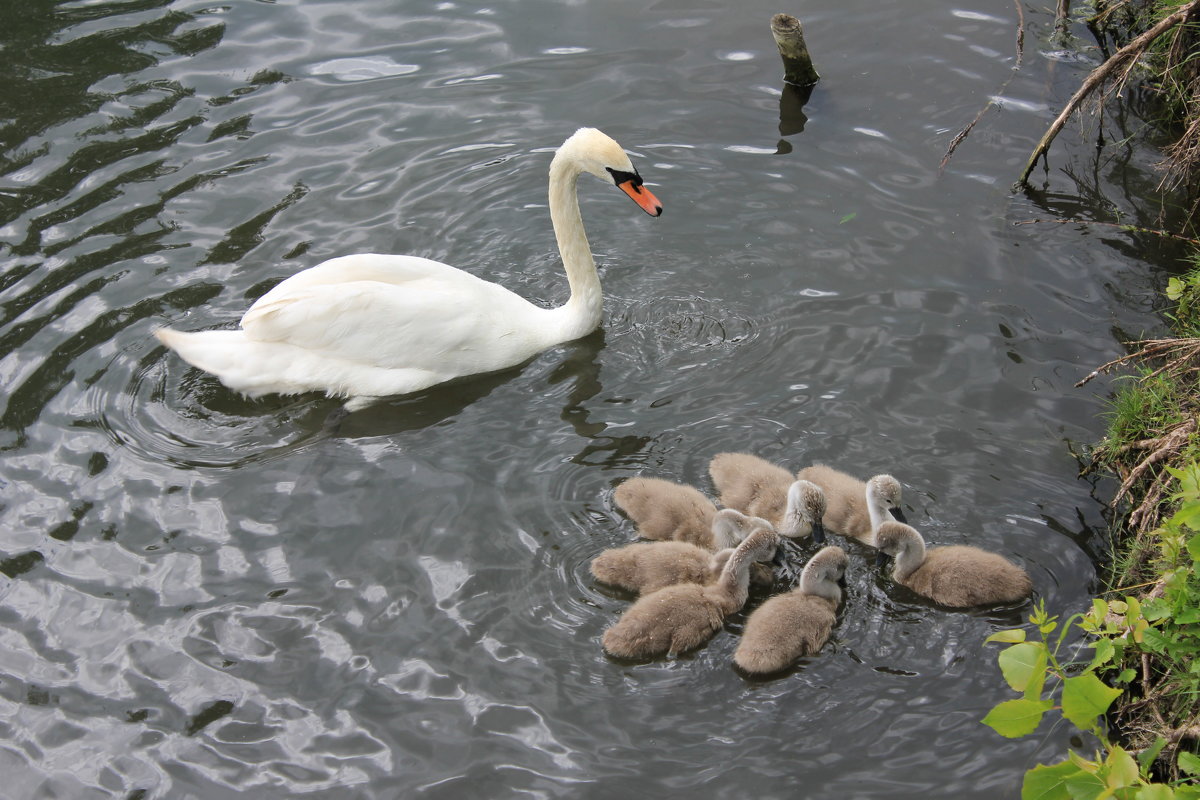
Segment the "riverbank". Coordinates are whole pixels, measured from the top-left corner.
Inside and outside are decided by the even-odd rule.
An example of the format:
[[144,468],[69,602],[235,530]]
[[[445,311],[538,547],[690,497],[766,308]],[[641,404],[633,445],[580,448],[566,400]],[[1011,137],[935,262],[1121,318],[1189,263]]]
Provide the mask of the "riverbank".
[[[1109,710],[1109,720],[1127,747],[1153,761],[1152,772],[1161,780],[1194,783],[1199,777],[1200,723],[1200,549],[1200,329],[1200,251],[1191,254],[1189,271],[1170,279],[1165,289],[1169,304],[1164,313],[1169,335],[1129,343],[1130,353],[1097,371],[1121,369],[1127,373],[1112,401],[1107,436],[1090,451],[1086,470],[1112,473],[1120,482],[1112,499],[1113,555],[1107,590],[1100,598],[1106,602],[1136,600],[1123,622],[1121,655],[1109,672],[1110,683],[1123,691]],[[1163,207],[1176,204],[1181,234],[1194,238],[1200,211],[1200,21],[1186,3],[1146,3],[1123,21],[1129,39],[1187,8],[1187,19],[1149,46],[1147,84],[1157,92],[1163,131],[1171,140],[1163,167]]]

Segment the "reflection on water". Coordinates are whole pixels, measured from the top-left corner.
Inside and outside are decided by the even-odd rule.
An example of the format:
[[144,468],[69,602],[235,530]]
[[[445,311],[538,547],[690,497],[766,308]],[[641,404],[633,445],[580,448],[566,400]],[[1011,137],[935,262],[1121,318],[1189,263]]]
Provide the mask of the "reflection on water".
[[[730,666],[747,607],[706,648],[682,658],[628,666],[605,658],[598,639],[629,602],[592,583],[589,559],[633,536],[611,493],[628,476],[648,473],[707,487],[706,466],[714,452],[746,449],[792,467],[820,460],[863,475],[888,470],[902,478],[913,521],[933,544],[973,542],[1024,564],[1050,607],[1066,613],[1093,589],[1102,517],[1063,443],[1096,436],[1099,398],[1072,384],[1118,349],[1111,331],[1149,328],[1155,285],[1136,235],[1071,225],[1013,225],[1037,217],[1139,220],[1149,228],[1147,152],[1132,144],[1120,161],[1058,155],[1043,190],[1014,198],[1003,192],[1037,131],[1085,65],[1030,57],[1005,90],[1008,113],[986,117],[939,178],[946,142],[1009,75],[1013,23],[989,7],[873,6],[867,43],[856,9],[814,6],[805,21],[824,79],[808,96],[784,86],[766,24],[775,8],[670,3],[459,5],[130,2],[31,4],[0,12],[0,370],[5,387],[0,424],[0,766],[12,797],[569,797],[793,795],[798,784],[819,795],[865,797],[1013,796],[1027,766],[1062,754],[1064,731],[1033,741],[1001,741],[977,720],[1008,693],[982,638],[1022,620],[1026,607],[948,613],[891,585],[852,543],[846,602],[829,646],[775,680],[747,680]],[[277,281],[329,257],[355,252],[411,252],[456,264],[549,306],[566,298],[544,198],[551,150],[579,125],[598,125],[627,145],[669,211],[651,226],[597,181],[581,181],[581,203],[607,295],[604,330],[521,364],[343,416],[322,396],[240,398],[156,345],[153,329],[226,327]],[[1027,19],[1029,39],[1049,36],[1049,14]]]

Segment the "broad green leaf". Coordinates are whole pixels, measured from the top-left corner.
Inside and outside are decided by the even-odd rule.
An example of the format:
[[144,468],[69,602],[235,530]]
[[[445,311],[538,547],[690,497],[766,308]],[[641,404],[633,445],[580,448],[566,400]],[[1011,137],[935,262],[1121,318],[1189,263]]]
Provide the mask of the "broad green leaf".
[[1105,713],[1115,698],[1121,694],[1121,690],[1108,687],[1091,672],[1077,676],[1065,678],[1063,682],[1062,703],[1063,714],[1078,727],[1085,730],[1090,730],[1094,727],[1097,717]]
[[1096,773],[1085,771],[1081,771],[1075,775],[1070,776],[1064,781],[1072,800],[1090,800],[1106,796],[1108,789],[1103,779]]
[[1107,602],[1100,598],[1094,598],[1092,602],[1093,604],[1093,615],[1097,623],[1102,623],[1108,612],[1108,606]]
[[1112,660],[1115,650],[1113,643],[1110,639],[1102,638],[1093,643],[1094,655],[1092,660],[1087,669],[1090,671],[1101,665],[1109,663]]
[[1126,614],[1126,619],[1128,624],[1132,624],[1132,621],[1142,616],[1141,603],[1136,597],[1128,596],[1126,600],[1127,609]]
[[1200,621],[1200,608],[1192,608],[1179,611],[1174,616],[1174,623],[1181,625],[1189,625]]
[[[1200,561],[1200,532],[1190,537],[1187,543],[1187,549],[1193,561]],[[1198,513],[1200,517],[1200,504],[1196,504],[1194,507]],[[1200,525],[1189,524],[1194,529],[1200,529]]]
[[1178,755],[1177,764],[1181,770],[1191,775],[1200,775],[1200,757],[1186,751],[1181,751]]
[[[1200,504],[1192,502],[1185,505],[1178,510],[1169,520],[1168,524],[1175,527],[1184,526],[1194,531],[1200,529]],[[1192,552],[1191,548],[1189,543],[1189,552]],[[1197,557],[1193,551],[1193,558]]]
[[1150,766],[1162,750],[1167,745],[1167,741],[1163,736],[1158,736],[1153,744],[1141,752],[1137,758],[1142,771],[1148,771]]
[[1177,785],[1175,788],[1175,800],[1200,800],[1200,786],[1190,785]]
[[1182,280],[1177,277],[1170,277],[1165,291],[1168,299],[1175,301],[1179,300],[1183,294],[1185,286]]
[[1128,683],[1136,677],[1137,673],[1135,669],[1131,668],[1128,668],[1121,671],[1117,677],[1116,682],[1121,683]]
[[985,639],[985,643],[993,642],[1002,643],[1020,643],[1026,641],[1026,631],[1023,629],[1009,629],[996,632]]
[[1161,598],[1154,598],[1143,605],[1143,617],[1148,620],[1155,621],[1169,617],[1171,614],[1171,609],[1168,603]]
[[1170,786],[1162,784],[1150,784],[1140,787],[1134,796],[1138,800],[1173,800],[1177,797],[1174,791]]
[[1107,773],[1107,785],[1114,789],[1132,786],[1140,783],[1140,776],[1138,766],[1132,755],[1119,746],[1115,746],[1110,752],[1106,761]]
[[998,658],[999,665],[1006,681],[1015,691],[1025,692],[1035,678],[1043,683],[1047,660],[1047,653],[1045,644],[1026,642],[1013,645],[1001,652]]
[[1044,713],[1052,707],[1051,701],[1032,700],[1023,698],[1003,702],[992,709],[982,721],[1006,738],[1016,738],[1032,732],[1038,727]]
[[1021,793],[1021,800],[1071,800],[1071,796],[1066,786],[1066,780],[1070,777],[1081,774],[1082,770],[1068,761],[1053,765],[1039,765],[1025,773]]

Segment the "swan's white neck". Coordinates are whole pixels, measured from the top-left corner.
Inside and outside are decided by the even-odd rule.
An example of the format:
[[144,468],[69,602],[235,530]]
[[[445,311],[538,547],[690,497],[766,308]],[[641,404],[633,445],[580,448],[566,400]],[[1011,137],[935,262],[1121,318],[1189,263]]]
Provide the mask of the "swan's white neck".
[[599,280],[581,217],[577,195],[577,181],[580,171],[578,164],[560,152],[553,160],[550,167],[549,200],[551,219],[571,293],[568,302],[550,312],[556,328],[556,342],[570,341],[590,333],[600,324],[602,316],[602,294]]

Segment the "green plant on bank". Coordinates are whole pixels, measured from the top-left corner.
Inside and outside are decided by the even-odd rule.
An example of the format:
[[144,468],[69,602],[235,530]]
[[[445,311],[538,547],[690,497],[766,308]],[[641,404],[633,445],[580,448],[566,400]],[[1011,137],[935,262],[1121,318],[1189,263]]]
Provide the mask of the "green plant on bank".
[[[1030,618],[1038,640],[1029,640],[1024,629],[1003,630],[986,640],[1010,645],[997,658],[1005,681],[1023,696],[998,704],[982,721],[1004,736],[1014,738],[1034,733],[1047,713],[1057,710],[1071,724],[1095,737],[1098,749],[1090,756],[1071,751],[1062,763],[1037,766],[1027,772],[1022,785],[1022,800],[1102,800],[1157,800],[1200,798],[1200,756],[1179,747],[1181,741],[1195,736],[1196,730],[1177,728],[1158,735],[1139,751],[1132,752],[1109,738],[1105,716],[1116,699],[1126,692],[1141,691],[1142,704],[1155,704],[1154,713],[1194,722],[1200,690],[1200,558],[1200,464],[1193,463],[1182,469],[1168,468],[1178,482],[1179,491],[1170,498],[1179,509],[1153,533],[1161,577],[1141,599],[1130,594],[1116,600],[1095,599],[1089,612],[1073,615],[1062,624],[1039,603]],[[1086,663],[1063,657],[1063,643],[1072,630],[1088,635],[1092,656]],[[1171,782],[1156,782],[1152,776],[1156,761],[1170,755]],[[1116,672],[1112,682],[1125,689],[1106,686],[1097,673]],[[1151,675],[1149,655],[1158,666]]]

